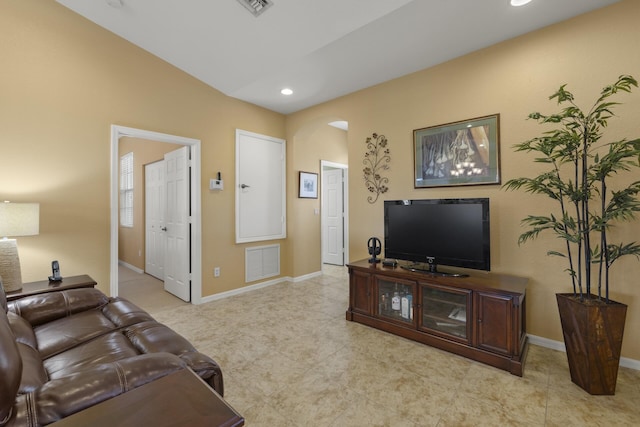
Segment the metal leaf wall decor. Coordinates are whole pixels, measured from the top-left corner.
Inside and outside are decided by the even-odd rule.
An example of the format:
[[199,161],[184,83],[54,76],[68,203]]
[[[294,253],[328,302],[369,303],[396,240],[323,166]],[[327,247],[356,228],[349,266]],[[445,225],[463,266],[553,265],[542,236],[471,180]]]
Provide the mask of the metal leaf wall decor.
[[367,137],[365,142],[367,150],[363,162],[365,166],[363,170],[365,183],[366,188],[374,195],[367,196],[367,201],[372,204],[376,202],[381,194],[386,192],[390,189],[387,186],[389,179],[381,175],[382,171],[389,170],[389,162],[391,161],[387,138],[383,135],[379,135],[374,132],[371,137]]

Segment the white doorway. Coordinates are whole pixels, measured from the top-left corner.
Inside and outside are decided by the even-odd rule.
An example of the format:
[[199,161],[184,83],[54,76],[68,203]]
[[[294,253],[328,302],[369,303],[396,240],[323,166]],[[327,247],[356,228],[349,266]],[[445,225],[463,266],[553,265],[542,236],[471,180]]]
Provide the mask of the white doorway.
[[110,293],[113,297],[118,295],[118,216],[119,190],[118,175],[119,157],[119,138],[128,137],[187,146],[190,151],[189,169],[188,178],[190,182],[192,197],[187,209],[191,212],[187,220],[189,237],[190,242],[185,250],[188,254],[190,263],[191,302],[195,304],[201,303],[202,297],[202,269],[201,236],[201,140],[120,126],[116,125],[111,125],[111,166],[110,247]]
[[348,251],[348,205],[346,201],[348,197],[348,182],[347,165],[321,160],[321,243],[322,263],[342,266],[349,260]]

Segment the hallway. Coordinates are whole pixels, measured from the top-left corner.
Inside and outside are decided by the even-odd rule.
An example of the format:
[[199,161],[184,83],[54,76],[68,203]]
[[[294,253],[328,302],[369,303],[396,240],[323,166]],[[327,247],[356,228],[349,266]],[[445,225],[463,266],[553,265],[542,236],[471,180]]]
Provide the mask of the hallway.
[[144,309],[152,313],[164,310],[191,305],[185,302],[164,290],[164,283],[160,280],[148,274],[143,273],[139,273],[119,264],[118,279],[119,296],[127,299]]

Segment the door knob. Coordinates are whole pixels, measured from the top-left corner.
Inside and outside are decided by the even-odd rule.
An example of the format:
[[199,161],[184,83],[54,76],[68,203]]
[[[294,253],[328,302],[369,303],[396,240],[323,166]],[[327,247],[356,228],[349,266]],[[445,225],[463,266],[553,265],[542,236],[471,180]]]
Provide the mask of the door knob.
[[245,184],[241,184],[241,188],[243,189],[251,187],[250,186]]
[[161,231],[167,231],[167,228],[165,227],[160,227]]

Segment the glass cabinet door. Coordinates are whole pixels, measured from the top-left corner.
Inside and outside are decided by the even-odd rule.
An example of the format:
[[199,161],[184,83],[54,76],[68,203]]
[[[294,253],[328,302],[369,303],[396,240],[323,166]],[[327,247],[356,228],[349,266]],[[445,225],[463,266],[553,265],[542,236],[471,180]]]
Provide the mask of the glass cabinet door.
[[436,285],[421,284],[421,293],[422,303],[421,322],[420,327],[427,330],[468,342],[470,338],[471,295],[471,291],[448,288],[443,288]]
[[376,277],[376,294],[377,308],[379,317],[401,322],[407,324],[414,324],[414,309],[415,291],[416,287],[415,282],[382,278],[383,277]]

